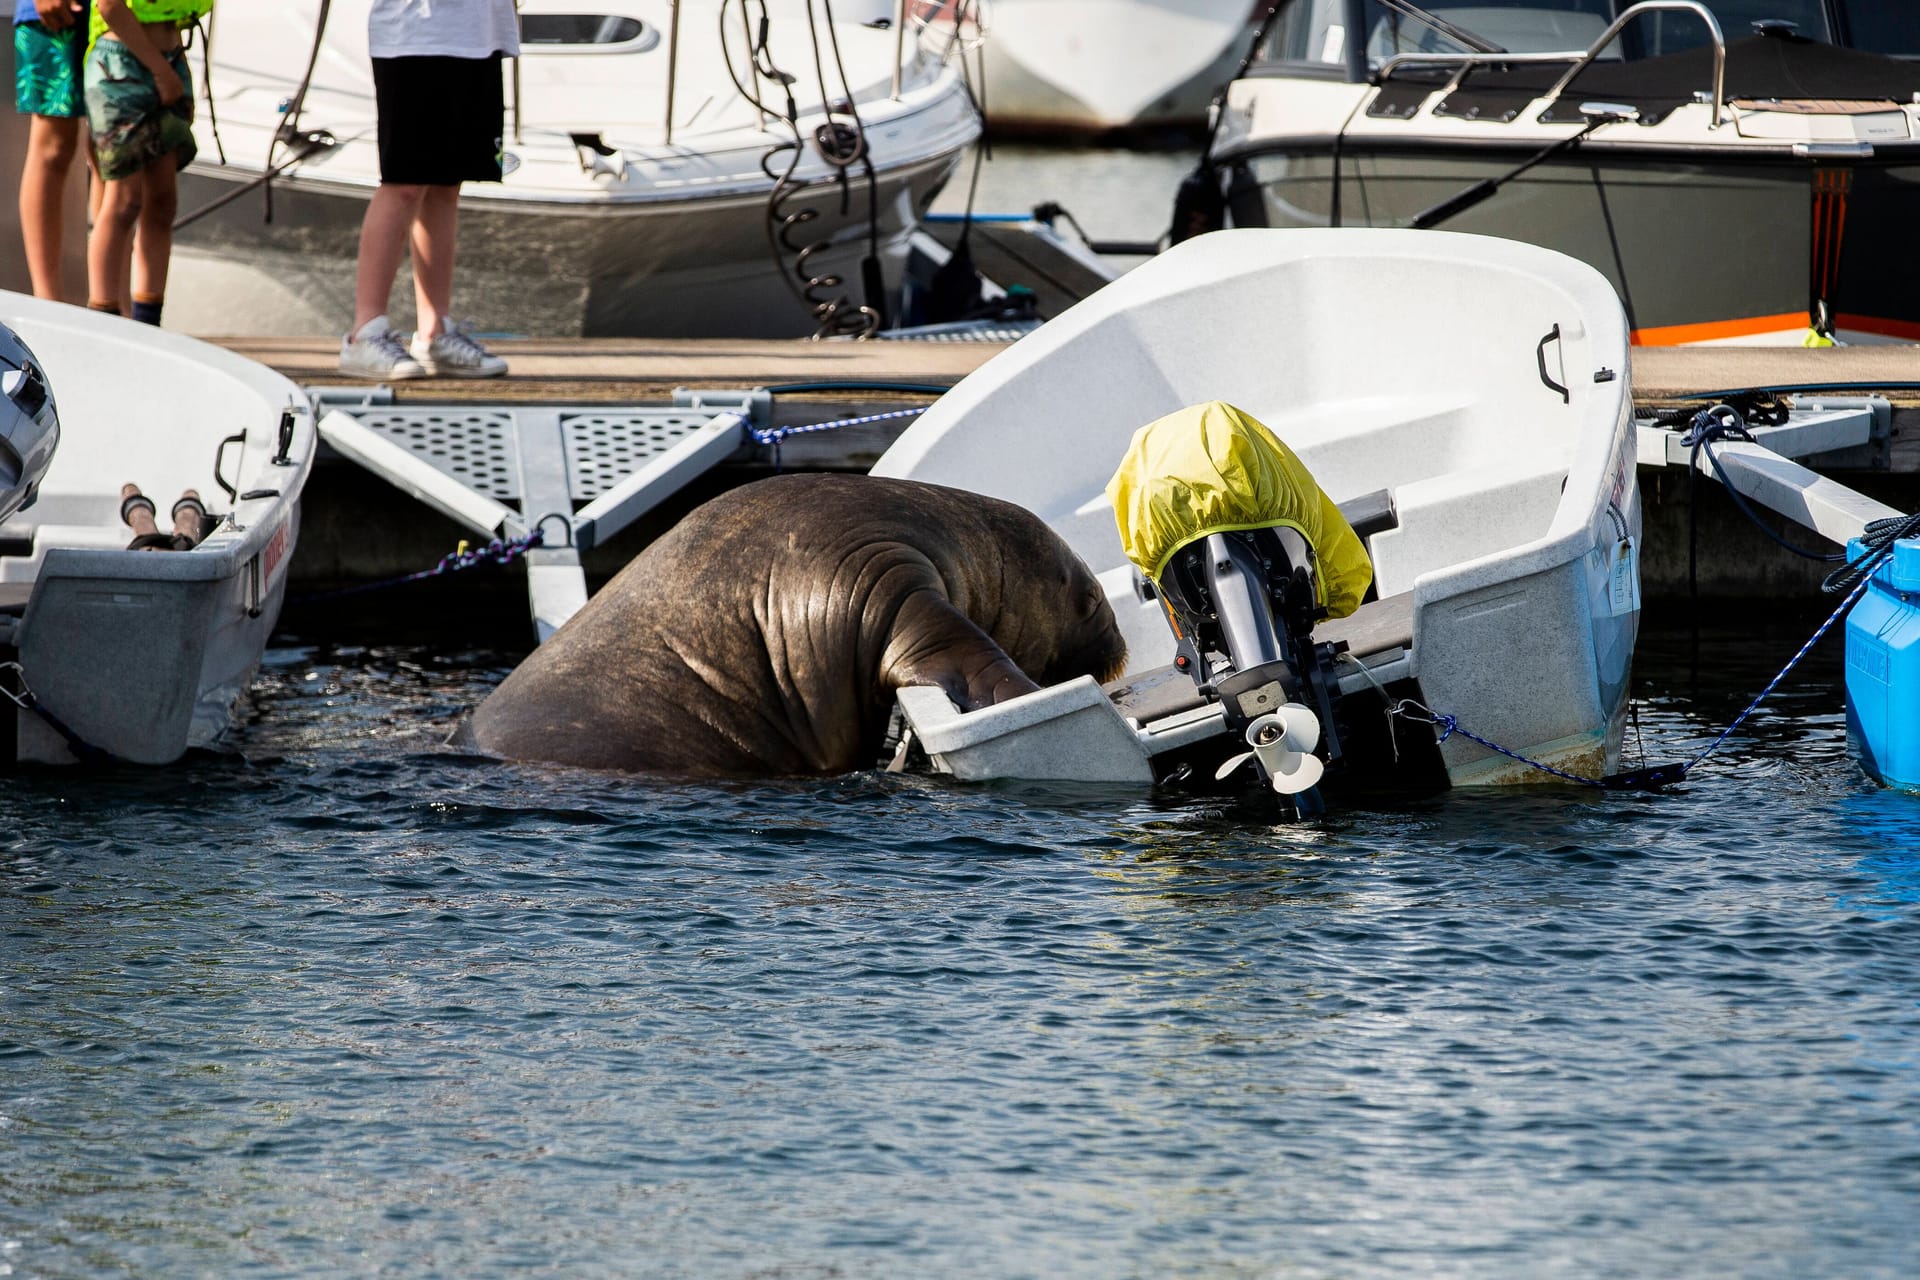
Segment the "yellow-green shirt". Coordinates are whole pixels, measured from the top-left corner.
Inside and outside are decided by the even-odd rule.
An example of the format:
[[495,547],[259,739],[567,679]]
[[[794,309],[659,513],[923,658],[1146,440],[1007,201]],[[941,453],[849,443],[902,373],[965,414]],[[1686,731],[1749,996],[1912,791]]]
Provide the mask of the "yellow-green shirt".
[[[126,0],[126,6],[136,19],[143,23],[170,21],[182,28],[192,25],[193,20],[211,11],[214,0]],[[110,30],[97,5],[92,10],[89,27],[88,48]]]

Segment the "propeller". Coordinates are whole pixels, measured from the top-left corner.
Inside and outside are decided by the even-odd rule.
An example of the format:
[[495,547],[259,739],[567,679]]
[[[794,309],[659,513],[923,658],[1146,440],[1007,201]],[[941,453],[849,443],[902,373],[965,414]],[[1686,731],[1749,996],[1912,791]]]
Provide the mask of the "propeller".
[[1284,795],[1298,794],[1315,786],[1325,773],[1325,763],[1312,753],[1321,740],[1321,726],[1314,712],[1303,704],[1289,702],[1273,713],[1258,717],[1248,725],[1246,741],[1251,750],[1229,759],[1216,772],[1216,781],[1222,780],[1250,760],[1258,758],[1275,791]]

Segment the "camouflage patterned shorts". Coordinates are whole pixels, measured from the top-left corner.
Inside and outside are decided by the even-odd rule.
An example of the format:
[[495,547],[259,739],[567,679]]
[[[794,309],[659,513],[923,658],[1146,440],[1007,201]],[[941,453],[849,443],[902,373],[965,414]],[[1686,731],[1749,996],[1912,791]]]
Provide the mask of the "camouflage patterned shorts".
[[75,118],[85,114],[81,80],[81,71],[86,35],[85,24],[78,21],[62,32],[52,32],[36,20],[16,24],[13,32],[16,70],[16,109],[22,114],[56,118]]
[[86,108],[101,177],[114,182],[138,173],[157,160],[177,155],[177,166],[184,168],[198,152],[192,132],[193,87],[184,52],[175,49],[167,58],[187,91],[172,106],[161,107],[153,75],[122,42],[101,38],[87,56],[84,76]]

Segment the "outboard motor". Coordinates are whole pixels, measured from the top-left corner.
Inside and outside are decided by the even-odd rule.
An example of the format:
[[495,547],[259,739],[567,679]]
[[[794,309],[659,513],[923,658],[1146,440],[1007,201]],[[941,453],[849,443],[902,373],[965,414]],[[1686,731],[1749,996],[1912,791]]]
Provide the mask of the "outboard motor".
[[1228,729],[1249,748],[1220,766],[1220,779],[1252,760],[1265,780],[1304,813],[1320,811],[1316,786],[1328,766],[1342,756],[1334,711],[1339,694],[1335,666],[1339,646],[1314,642],[1313,629],[1320,620],[1353,612],[1371,581],[1371,566],[1360,540],[1291,450],[1245,412],[1218,401],[1178,411],[1141,429],[1108,489],[1128,556],[1154,585],[1176,639],[1175,667],[1192,678],[1203,697],[1219,702]]
[[50,387],[37,358],[13,330],[0,323],[0,521],[34,502],[39,484],[51,462],[59,439],[58,415]]

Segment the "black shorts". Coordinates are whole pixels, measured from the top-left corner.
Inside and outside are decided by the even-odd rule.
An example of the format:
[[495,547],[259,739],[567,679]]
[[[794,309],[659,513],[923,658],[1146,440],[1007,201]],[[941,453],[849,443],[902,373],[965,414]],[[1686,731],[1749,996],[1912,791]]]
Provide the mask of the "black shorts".
[[500,181],[503,143],[504,97],[501,58],[497,56],[475,59],[440,56],[416,56],[372,59],[378,118],[378,147],[382,182],[407,184],[454,185],[469,181]]

